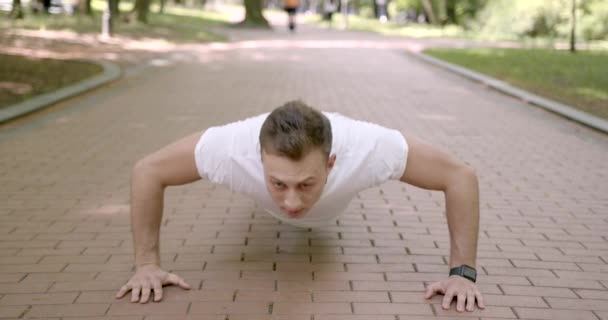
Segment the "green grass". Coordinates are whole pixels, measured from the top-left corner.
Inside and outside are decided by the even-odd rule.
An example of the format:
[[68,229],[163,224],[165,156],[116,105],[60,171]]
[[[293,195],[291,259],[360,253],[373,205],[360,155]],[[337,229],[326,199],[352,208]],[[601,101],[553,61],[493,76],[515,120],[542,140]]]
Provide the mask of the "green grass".
[[33,96],[49,92],[101,73],[103,70],[99,65],[81,61],[74,61],[47,59],[39,59],[20,56],[8,55],[0,54],[0,108],[8,106],[22,101]]
[[[132,23],[123,22],[123,18],[130,9],[132,5],[128,2],[121,1],[121,16],[114,24],[116,34],[137,39],[146,38],[162,39],[176,43],[194,43],[217,41],[227,41],[226,37],[209,31],[209,27],[228,25],[228,17],[220,13],[208,12],[201,9],[166,6],[164,14],[158,14],[158,5],[152,5],[148,24]],[[71,16],[65,15],[36,15],[26,12],[26,19],[22,20],[0,19],[0,29],[20,28],[34,30],[68,30],[80,33],[101,33],[101,15],[106,3],[105,1],[93,0],[92,4],[94,15],[90,17],[75,15]]]
[[603,118],[608,120],[608,51],[579,51],[574,54],[564,50],[532,49],[503,49],[475,48],[473,49],[428,49],[423,52],[435,57],[494,77],[516,86],[543,96],[572,106],[580,110]]

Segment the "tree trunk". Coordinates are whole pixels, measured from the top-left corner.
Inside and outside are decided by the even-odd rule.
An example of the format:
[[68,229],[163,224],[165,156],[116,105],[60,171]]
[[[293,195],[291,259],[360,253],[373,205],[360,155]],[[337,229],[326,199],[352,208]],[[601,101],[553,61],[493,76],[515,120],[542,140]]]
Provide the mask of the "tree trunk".
[[119,0],[109,0],[110,2],[110,8],[112,16],[115,18],[119,17],[120,13],[119,6]]
[[245,13],[245,19],[237,24],[237,25],[241,26],[256,27],[271,28],[268,22],[262,13],[263,5],[263,0],[243,0],[244,2],[246,12]]
[[23,19],[24,17],[23,11],[21,3],[21,0],[13,0],[12,3],[12,8],[10,13],[10,17],[14,19]]
[[150,0],[136,0],[134,8],[134,12],[136,16],[136,19],[138,22],[146,24],[148,21],[147,17],[149,12]]
[[86,15],[88,16],[92,15],[91,4],[91,0],[78,0],[77,4],[77,8],[76,12],[77,12],[80,14]]
[[424,10],[429,22],[434,25],[437,25],[438,23],[437,17],[436,17],[431,0],[423,0],[422,5],[423,3]]
[[576,0],[572,0],[571,17],[572,21],[571,22],[570,43],[570,50],[572,53],[576,52]]
[[456,1],[454,0],[447,0],[446,5],[446,9],[447,23],[456,24],[458,24],[458,18],[456,14]]

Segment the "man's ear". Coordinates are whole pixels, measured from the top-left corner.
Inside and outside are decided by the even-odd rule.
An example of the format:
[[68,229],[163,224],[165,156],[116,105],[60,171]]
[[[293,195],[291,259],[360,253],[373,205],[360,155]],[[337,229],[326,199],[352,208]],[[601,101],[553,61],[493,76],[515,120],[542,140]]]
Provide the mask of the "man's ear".
[[327,167],[329,172],[330,170],[331,172],[331,170],[334,166],[336,159],[336,155],[334,154],[332,154],[329,159],[328,162]]

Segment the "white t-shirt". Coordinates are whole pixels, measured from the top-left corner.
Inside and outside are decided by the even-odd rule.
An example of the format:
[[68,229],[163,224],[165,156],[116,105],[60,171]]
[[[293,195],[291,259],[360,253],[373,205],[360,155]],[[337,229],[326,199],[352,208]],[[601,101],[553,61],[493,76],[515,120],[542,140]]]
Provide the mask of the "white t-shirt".
[[330,173],[320,199],[302,218],[289,218],[273,201],[266,187],[260,149],[259,136],[262,124],[269,114],[264,114],[247,119],[207,129],[196,145],[195,154],[196,166],[201,177],[228,187],[233,191],[244,194],[251,197],[276,218],[292,225],[303,227],[316,227],[333,223],[345,209],[358,192],[383,183],[390,179],[399,179],[405,171],[408,149],[407,141],[400,132],[371,123],[355,120],[336,113],[323,113],[331,122],[333,139],[331,153],[336,155],[335,165]]

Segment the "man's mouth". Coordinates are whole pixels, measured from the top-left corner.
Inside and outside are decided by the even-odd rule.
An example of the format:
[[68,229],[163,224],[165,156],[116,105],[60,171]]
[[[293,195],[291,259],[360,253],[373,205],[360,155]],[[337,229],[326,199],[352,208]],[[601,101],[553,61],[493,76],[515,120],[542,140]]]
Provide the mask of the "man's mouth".
[[300,210],[285,210],[285,211],[290,218],[301,218],[299,217],[303,216],[304,210],[302,209],[298,209]]

